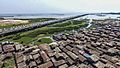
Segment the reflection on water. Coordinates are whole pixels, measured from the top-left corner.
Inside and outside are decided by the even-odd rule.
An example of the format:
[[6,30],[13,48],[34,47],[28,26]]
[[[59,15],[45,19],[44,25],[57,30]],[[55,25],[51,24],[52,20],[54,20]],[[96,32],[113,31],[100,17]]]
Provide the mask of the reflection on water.
[[116,15],[108,14],[109,15],[102,16],[92,15],[88,15],[81,18],[95,19],[99,19],[112,18],[116,18],[120,17],[120,15]]
[[30,18],[61,18],[73,16],[77,15],[79,14],[2,14],[4,15],[0,15],[0,17],[5,18],[23,18],[21,19]]
[[[24,18],[22,19],[29,18],[63,18],[72,16],[81,15],[85,13],[74,13],[76,14],[72,13],[74,14],[4,14],[0,15],[0,17],[5,18]],[[120,16],[120,15],[116,15],[109,14],[105,15],[88,15],[83,17],[79,17],[82,18],[95,19],[99,19],[112,18],[119,18]],[[78,17],[77,19],[79,19]]]

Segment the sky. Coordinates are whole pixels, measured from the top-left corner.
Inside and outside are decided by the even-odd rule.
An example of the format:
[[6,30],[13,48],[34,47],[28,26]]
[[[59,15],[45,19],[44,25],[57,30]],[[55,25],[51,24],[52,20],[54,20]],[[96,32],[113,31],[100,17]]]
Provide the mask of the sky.
[[120,0],[0,0],[0,14],[11,13],[11,14],[20,13],[69,13],[84,12],[120,12]]

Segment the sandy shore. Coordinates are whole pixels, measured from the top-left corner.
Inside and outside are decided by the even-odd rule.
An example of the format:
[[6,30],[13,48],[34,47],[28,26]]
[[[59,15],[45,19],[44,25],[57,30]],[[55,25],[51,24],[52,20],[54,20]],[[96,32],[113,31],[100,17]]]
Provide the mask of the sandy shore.
[[20,24],[25,23],[29,23],[29,21],[27,20],[0,20],[0,24]]

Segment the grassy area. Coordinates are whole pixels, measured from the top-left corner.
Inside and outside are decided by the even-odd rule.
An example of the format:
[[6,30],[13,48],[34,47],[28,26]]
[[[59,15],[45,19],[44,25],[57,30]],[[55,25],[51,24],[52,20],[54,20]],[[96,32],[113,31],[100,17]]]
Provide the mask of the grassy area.
[[49,25],[49,27],[65,27],[69,25],[77,25],[85,23],[86,22],[82,21],[73,20],[71,21],[61,23],[53,24],[54,25]]
[[25,36],[27,37],[22,37],[19,39],[13,41],[20,42],[22,44],[28,44],[29,42],[30,41],[34,39],[30,37]]
[[[42,27],[42,28],[40,28],[30,31],[25,34],[24,34],[24,36],[29,36],[29,37],[36,37],[37,35],[39,35],[39,34],[53,34],[57,32],[61,32],[67,30],[77,29],[81,27],[84,27],[88,25],[85,22],[81,22],[79,24],[68,24],[68,23],[70,23],[70,22],[66,22],[66,23],[59,23],[59,24],[50,25],[50,26]],[[73,23],[76,23],[73,21]],[[66,24],[67,24],[67,25]],[[62,25],[62,26],[61,26]],[[64,26],[65,25],[65,26]]]
[[47,43],[47,44],[52,43],[52,40],[49,38],[42,38],[35,42],[36,45]]
[[[62,23],[59,23],[47,26],[33,30],[25,32],[19,33],[17,34],[4,37],[4,39],[2,39],[2,41],[5,40],[18,42],[26,45],[39,39],[39,38],[54,35],[52,34],[62,32],[67,30],[68,31],[75,29],[79,29],[80,27],[84,27],[88,25],[89,24],[84,23],[86,22],[80,21],[72,21],[74,20]],[[45,38],[41,39],[42,40],[34,43],[37,44],[50,43],[51,41],[51,39],[49,38]]]
[[14,68],[15,63],[14,58],[11,58],[6,60],[3,68]]

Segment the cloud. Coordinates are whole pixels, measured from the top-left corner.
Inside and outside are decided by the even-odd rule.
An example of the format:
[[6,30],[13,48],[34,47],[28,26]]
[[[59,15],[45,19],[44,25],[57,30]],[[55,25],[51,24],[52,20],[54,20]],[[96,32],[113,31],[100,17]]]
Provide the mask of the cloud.
[[62,12],[111,12],[120,11],[120,0],[0,0],[0,13],[47,13]]
[[109,11],[107,12],[112,11],[120,11],[119,7],[120,5],[120,0],[42,0],[44,3],[52,7],[56,7],[54,8],[68,11],[74,11],[83,12],[81,11],[86,12],[99,12],[102,11],[100,12],[105,11]]
[[6,0],[0,0],[0,14],[5,13],[46,13],[55,11],[55,9],[52,9],[54,8],[48,6],[48,5],[42,3],[41,0],[10,0],[12,1]]

